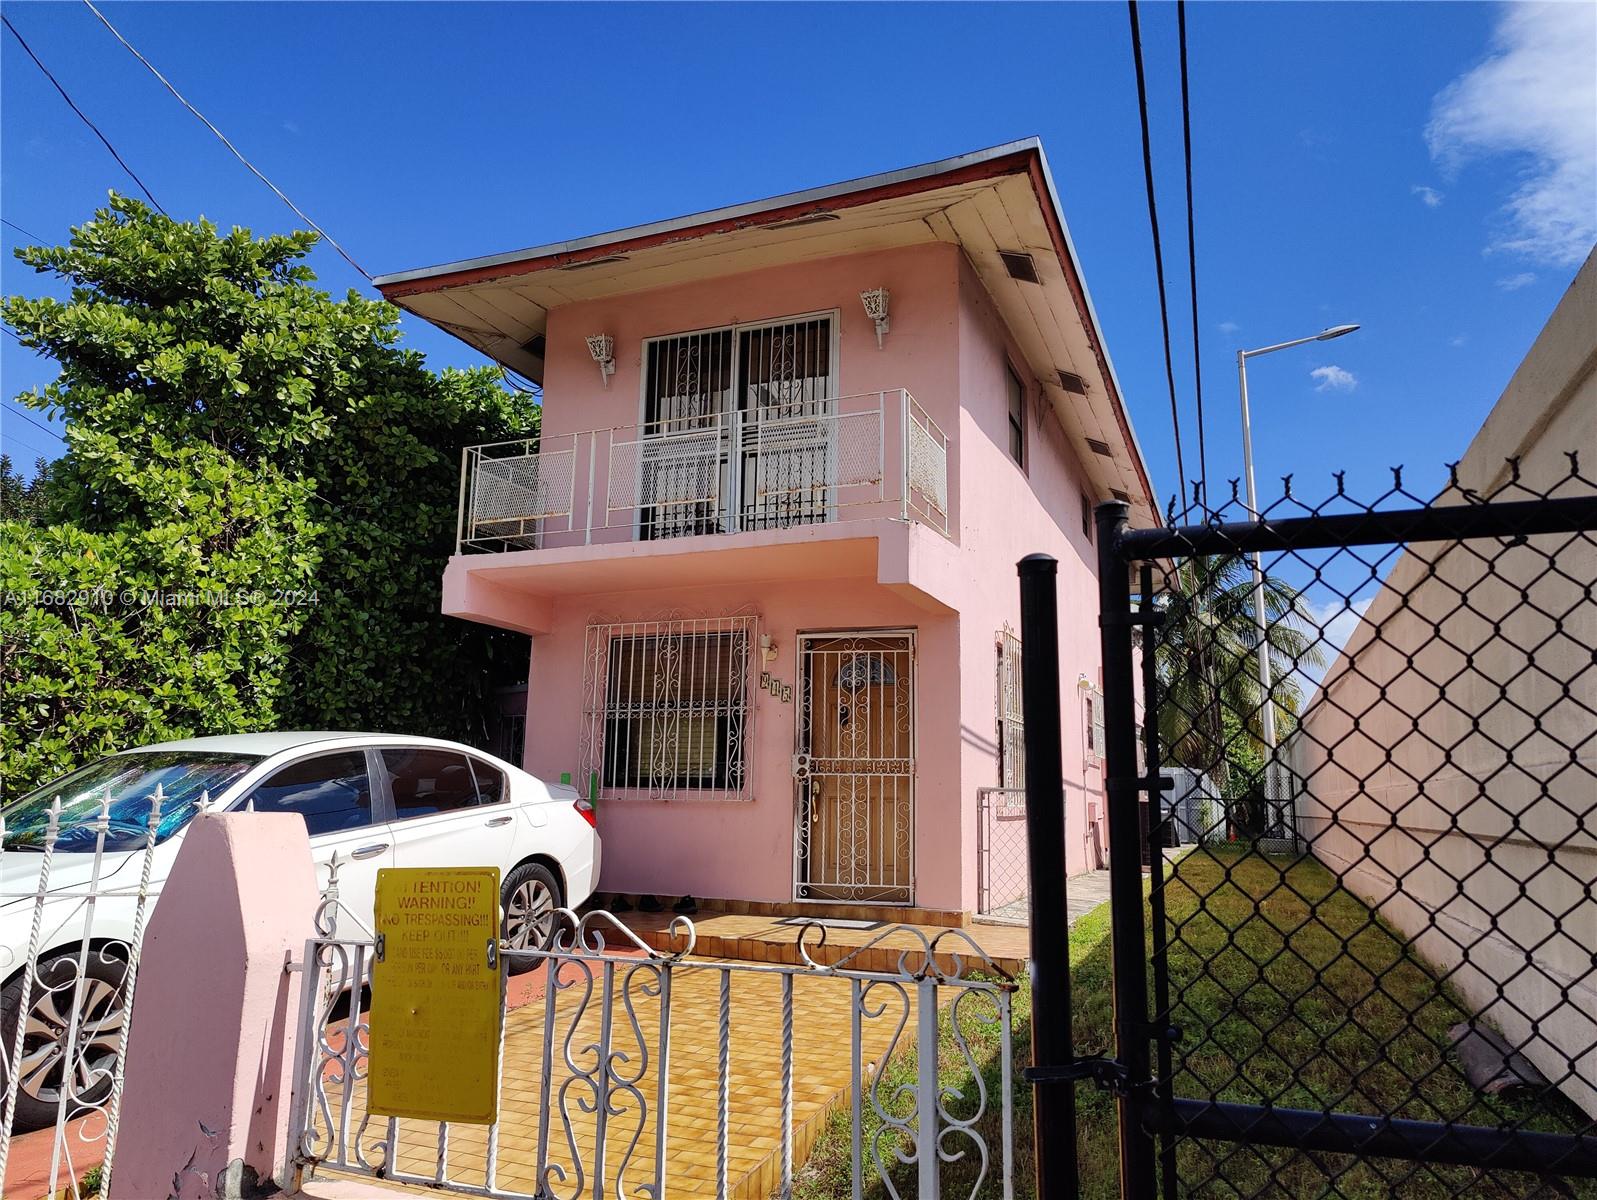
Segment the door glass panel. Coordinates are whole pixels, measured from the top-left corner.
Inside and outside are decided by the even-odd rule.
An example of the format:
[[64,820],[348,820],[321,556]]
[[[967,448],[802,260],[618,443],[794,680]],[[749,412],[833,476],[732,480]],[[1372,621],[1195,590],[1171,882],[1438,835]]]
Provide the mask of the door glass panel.
[[637,462],[641,536],[646,539],[719,532],[722,524],[722,499],[727,493],[727,453],[730,442],[729,416],[733,393],[733,330],[725,329],[654,340],[646,345],[645,424]]
[[831,319],[820,318],[739,331],[739,406],[744,422],[740,483],[740,529],[765,529],[824,521],[835,477],[837,423],[830,410],[835,391],[831,370]]
[[476,784],[480,804],[495,804],[506,798],[506,782],[504,772],[479,759],[472,758],[470,762]]
[[397,818],[405,819],[474,807],[477,803],[477,792],[471,769],[464,755],[438,749],[418,748],[387,748],[382,751],[383,762],[387,769]]
[[301,814],[311,836],[369,826],[372,822],[371,791],[364,752],[357,750],[313,757],[292,764],[275,773],[253,791],[246,800],[258,812],[291,812]]

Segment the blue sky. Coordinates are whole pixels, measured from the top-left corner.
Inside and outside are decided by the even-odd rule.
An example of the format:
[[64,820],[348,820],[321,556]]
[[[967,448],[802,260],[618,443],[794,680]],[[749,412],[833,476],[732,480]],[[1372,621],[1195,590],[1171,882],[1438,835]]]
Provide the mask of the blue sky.
[[[644,6],[111,3],[106,15],[268,174],[374,273],[556,240],[930,160],[1032,134],[1042,136],[1137,429],[1163,494],[1176,486],[1125,6],[1117,4]],[[1295,473],[1305,494],[1327,490],[1332,469],[1348,468],[1350,489],[1370,494],[1400,462],[1419,491],[1439,486],[1571,279],[1596,226],[1597,11],[1587,4],[1516,10],[1482,4],[1193,4],[1188,8],[1200,295],[1211,486],[1240,471],[1234,352],[1350,321],[1364,325],[1355,336],[1266,358],[1249,368],[1261,475]],[[6,14],[172,214],[277,231],[295,219],[77,3],[6,3]],[[7,221],[51,241],[129,181],[6,32],[3,49],[0,209]],[[1142,14],[1189,476],[1196,475],[1174,6],[1146,4]],[[60,451],[59,440],[20,417],[11,396],[52,376],[49,364],[0,338],[4,449],[23,462]],[[435,366],[482,361],[468,347],[411,320],[407,332]],[[4,226],[3,287],[9,294],[48,286],[9,258],[24,236]],[[332,291],[364,283],[329,247],[313,263]]]

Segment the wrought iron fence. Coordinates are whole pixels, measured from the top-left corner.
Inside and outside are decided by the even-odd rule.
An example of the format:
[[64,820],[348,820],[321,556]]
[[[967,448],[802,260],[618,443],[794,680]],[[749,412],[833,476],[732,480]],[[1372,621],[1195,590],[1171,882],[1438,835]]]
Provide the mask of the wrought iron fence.
[[[1120,504],[1099,509],[1111,835],[1117,1055],[1091,1072],[1118,1092],[1125,1196],[1597,1196],[1597,508],[1597,487],[1569,454],[1567,468],[1532,480],[1511,460],[1491,489],[1472,490],[1458,479],[1430,502],[1405,490],[1400,473],[1374,504],[1354,503],[1340,482],[1327,502],[1307,505],[1290,490],[1256,520],[1235,497],[1182,527],[1130,531]],[[1159,771],[1138,769],[1137,740],[1146,762],[1202,773],[1218,794],[1200,845],[1173,862],[1151,852],[1147,890],[1126,849],[1142,827],[1150,848],[1169,840]]]
[[[11,829],[0,818],[0,950],[8,959],[0,1008],[0,1190],[13,1194],[7,1174],[17,1136],[50,1137],[50,1163],[46,1195],[74,1200],[93,1193],[109,1194],[120,1113],[125,1049],[130,1034],[135,985],[147,917],[158,894],[151,884],[164,808],[169,821],[175,811],[158,785],[143,812],[114,811],[109,788],[102,797],[57,798],[43,813],[13,814]],[[84,1186],[97,1167],[98,1184]]]
[[[1015,1160],[1010,1069],[1012,980],[958,929],[934,938],[910,927],[889,928],[831,962],[818,958],[826,930],[815,924],[796,930],[797,965],[693,959],[696,931],[685,916],[672,923],[674,952],[653,949],[604,910],[582,916],[560,909],[558,926],[546,947],[500,953],[511,977],[537,970],[542,994],[507,1010],[502,1027],[498,1119],[492,1126],[429,1123],[374,1115],[366,1109],[368,1030],[363,987],[369,979],[373,942],[337,938],[324,915],[306,949],[306,977],[290,1131],[298,1171],[335,1171],[428,1185],[456,1194],[552,1200],[585,1196],[791,1196],[797,1169],[835,1104],[847,1105],[852,1195],[882,1186],[890,1196],[939,1197],[950,1175],[949,1195],[1013,1194]],[[977,1033],[988,1039],[1001,1074],[990,1094],[978,1062]],[[884,945],[897,953],[896,971],[861,970],[858,963]],[[948,1081],[963,1070],[977,1081],[963,1092]]]

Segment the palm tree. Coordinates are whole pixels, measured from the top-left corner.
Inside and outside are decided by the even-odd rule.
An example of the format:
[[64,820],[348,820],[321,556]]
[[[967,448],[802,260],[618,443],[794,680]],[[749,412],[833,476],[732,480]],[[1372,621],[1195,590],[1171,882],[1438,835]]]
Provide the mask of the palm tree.
[[[1154,634],[1156,671],[1159,683],[1158,731],[1166,762],[1206,772],[1224,794],[1231,794],[1230,765],[1237,759],[1257,761],[1263,752],[1262,729],[1263,693],[1259,679],[1259,644],[1251,569],[1245,556],[1231,555],[1179,559],[1169,574],[1162,621]],[[1303,696],[1294,673],[1299,667],[1320,665],[1316,630],[1311,634],[1302,627],[1308,613],[1297,590],[1268,574],[1264,578],[1266,633],[1278,734],[1294,728]]]

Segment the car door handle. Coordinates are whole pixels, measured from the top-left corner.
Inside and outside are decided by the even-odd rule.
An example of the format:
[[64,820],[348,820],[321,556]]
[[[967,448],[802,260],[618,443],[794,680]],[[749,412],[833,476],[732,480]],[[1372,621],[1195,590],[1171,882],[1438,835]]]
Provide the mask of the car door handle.
[[389,849],[389,843],[375,843],[359,847],[351,852],[351,859],[363,859],[370,858],[383,853]]
[[484,823],[488,827],[499,827],[510,823],[514,818],[510,815],[501,815],[488,820]]

